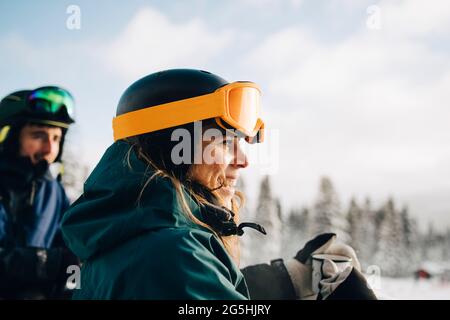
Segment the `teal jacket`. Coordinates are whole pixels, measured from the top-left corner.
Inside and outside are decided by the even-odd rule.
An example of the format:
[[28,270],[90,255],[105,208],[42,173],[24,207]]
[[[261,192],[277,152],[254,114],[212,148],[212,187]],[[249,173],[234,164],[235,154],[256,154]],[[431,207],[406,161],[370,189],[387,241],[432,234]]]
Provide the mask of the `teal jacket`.
[[[106,152],[86,182],[83,195],[71,206],[64,216],[62,226],[64,239],[69,247],[83,262],[81,273],[80,289],[75,290],[74,299],[249,299],[248,289],[242,274],[218,238],[211,231],[194,223],[183,213],[172,184],[167,178],[154,178],[146,187],[139,201],[137,200],[144,185],[153,172],[131,152],[128,163],[126,157],[130,146],[124,142],[116,142]],[[186,193],[191,210],[196,217],[202,220],[200,209]]]

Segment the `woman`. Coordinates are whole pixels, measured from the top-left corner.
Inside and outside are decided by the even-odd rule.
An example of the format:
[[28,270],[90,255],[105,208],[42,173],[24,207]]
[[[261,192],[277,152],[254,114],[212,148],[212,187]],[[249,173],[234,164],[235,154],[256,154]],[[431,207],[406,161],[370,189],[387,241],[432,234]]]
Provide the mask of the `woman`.
[[83,194],[64,215],[62,227],[65,240],[70,248],[83,262],[80,288],[73,297],[81,299],[281,299],[314,299],[318,294],[311,289],[312,266],[310,257],[316,253],[344,254],[351,258],[354,266],[337,275],[332,261],[320,295],[324,298],[374,298],[371,292],[367,292],[365,281],[358,271],[359,264],[352,248],[333,245],[335,234],[324,234],[308,242],[296,256],[285,264],[280,258],[269,265],[258,265],[239,270],[239,247],[238,236],[243,235],[243,227],[251,227],[265,234],[263,227],[253,223],[239,223],[239,209],[243,204],[243,196],[234,188],[240,171],[248,166],[248,160],[238,144],[244,140],[250,143],[263,142],[264,123],[259,117],[259,88],[252,82],[228,82],[217,76],[202,70],[176,69],[156,73],[140,79],[128,88],[120,99],[113,125],[115,142],[106,152],[86,182]]
[[136,82],[126,90],[120,100],[113,123],[115,142],[106,152],[86,182],[84,193],[73,205],[65,215],[62,228],[65,240],[74,253],[84,262],[81,275],[81,289],[76,291],[75,298],[106,299],[249,299],[247,286],[239,269],[239,248],[237,236],[243,233],[242,227],[250,226],[264,233],[263,227],[250,223],[239,225],[239,208],[243,203],[242,195],[234,189],[240,170],[248,166],[247,158],[239,146],[239,141],[262,142],[264,125],[259,116],[259,88],[251,82],[236,82],[231,84],[216,75],[200,70],[177,69],[152,74]]

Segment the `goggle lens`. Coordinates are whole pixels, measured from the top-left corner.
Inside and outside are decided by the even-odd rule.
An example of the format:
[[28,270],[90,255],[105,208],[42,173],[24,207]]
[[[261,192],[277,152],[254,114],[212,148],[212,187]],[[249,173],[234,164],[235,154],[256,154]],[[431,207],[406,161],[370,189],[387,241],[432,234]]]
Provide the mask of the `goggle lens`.
[[28,98],[30,105],[37,111],[55,114],[59,113],[63,108],[69,116],[69,117],[73,117],[74,109],[74,101],[71,95],[67,92],[61,89],[57,88],[43,88],[32,92]]
[[257,122],[259,118],[260,108],[260,93],[258,89],[251,87],[241,87],[230,90],[228,97],[228,101],[229,111],[231,118],[239,124],[243,128],[248,132],[252,132],[255,130]]

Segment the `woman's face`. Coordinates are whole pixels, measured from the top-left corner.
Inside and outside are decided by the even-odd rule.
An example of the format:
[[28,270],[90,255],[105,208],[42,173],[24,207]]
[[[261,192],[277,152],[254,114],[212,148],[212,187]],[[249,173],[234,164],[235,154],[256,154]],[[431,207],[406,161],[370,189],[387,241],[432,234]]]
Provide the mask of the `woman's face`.
[[234,136],[223,135],[212,139],[214,141],[203,141],[202,146],[203,160],[201,164],[193,164],[190,173],[190,177],[200,183],[213,189],[223,186],[216,191],[222,199],[227,208],[231,209],[231,201],[235,193],[235,186],[239,177],[239,170],[248,166],[248,160],[239,145],[242,139]]

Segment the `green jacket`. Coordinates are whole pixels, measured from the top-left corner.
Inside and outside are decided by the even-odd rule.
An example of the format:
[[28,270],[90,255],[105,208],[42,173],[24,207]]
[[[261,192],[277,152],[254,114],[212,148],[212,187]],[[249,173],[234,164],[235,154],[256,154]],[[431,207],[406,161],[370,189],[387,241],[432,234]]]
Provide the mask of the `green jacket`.
[[[139,194],[152,171],[131,152],[129,164],[125,158],[130,146],[124,142],[116,142],[106,152],[86,182],[83,195],[71,206],[64,216],[62,224],[64,239],[69,247],[83,262],[81,273],[81,289],[75,290],[74,299],[249,299],[248,290],[242,274],[231,258],[218,238],[210,231],[190,221],[182,211],[173,186],[167,178],[154,178],[146,187],[139,201]],[[195,216],[201,220],[200,208],[186,195],[191,209]]]

